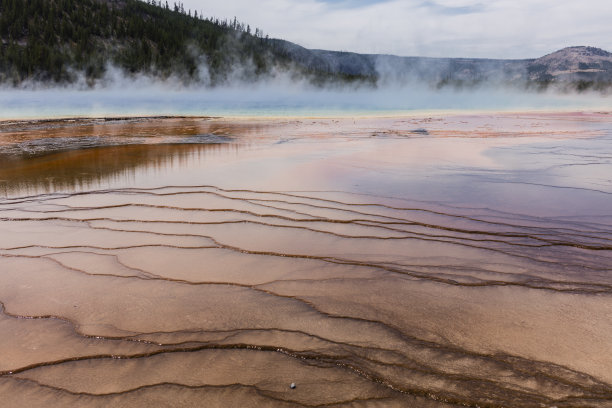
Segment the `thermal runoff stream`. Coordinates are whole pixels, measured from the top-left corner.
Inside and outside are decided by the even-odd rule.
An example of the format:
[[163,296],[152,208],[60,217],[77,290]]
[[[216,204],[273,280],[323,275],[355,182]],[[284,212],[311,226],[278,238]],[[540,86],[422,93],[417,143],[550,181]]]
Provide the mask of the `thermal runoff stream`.
[[0,396],[3,406],[40,407],[178,406],[185,407],[338,406],[367,407],[611,407],[612,399],[612,115],[601,113],[491,113],[411,117],[303,118],[126,118],[1,122],[0,127]]

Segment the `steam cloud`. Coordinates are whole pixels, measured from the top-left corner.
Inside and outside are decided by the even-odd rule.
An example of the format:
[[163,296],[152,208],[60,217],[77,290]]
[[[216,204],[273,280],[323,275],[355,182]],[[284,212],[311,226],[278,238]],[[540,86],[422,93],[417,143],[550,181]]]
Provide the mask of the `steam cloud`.
[[[396,67],[377,63],[376,68],[380,79],[376,85],[359,83],[341,85],[332,83],[324,87],[312,85],[309,80],[289,70],[274,70],[267,76],[254,81],[249,64],[236,65],[223,85],[211,87],[205,61],[200,66],[198,81],[188,82],[177,76],[163,80],[144,74],[128,75],[118,68],[108,66],[104,77],[92,86],[83,78],[70,85],[49,87],[43,84],[33,82],[25,83],[18,89],[7,86],[0,90],[0,119],[47,117],[139,115],[176,115],[251,116],[314,115],[319,116],[352,115],[387,112],[458,110],[515,110],[538,109],[547,110],[610,109],[609,100],[603,95],[595,93],[576,94],[555,91],[535,92],[508,86],[498,79],[490,80],[468,88],[446,87],[437,89],[413,74],[402,76]],[[428,67],[420,67],[422,73]]]

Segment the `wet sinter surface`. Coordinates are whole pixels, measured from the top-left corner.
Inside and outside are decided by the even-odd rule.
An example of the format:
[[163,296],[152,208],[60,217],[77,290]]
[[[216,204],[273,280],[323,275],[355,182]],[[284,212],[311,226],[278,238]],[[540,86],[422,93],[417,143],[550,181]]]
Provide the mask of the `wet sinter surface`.
[[592,114],[508,114],[418,118],[250,119],[178,118],[4,123],[0,128],[0,393],[4,407],[208,406],[501,407],[611,407],[612,398],[612,115]]

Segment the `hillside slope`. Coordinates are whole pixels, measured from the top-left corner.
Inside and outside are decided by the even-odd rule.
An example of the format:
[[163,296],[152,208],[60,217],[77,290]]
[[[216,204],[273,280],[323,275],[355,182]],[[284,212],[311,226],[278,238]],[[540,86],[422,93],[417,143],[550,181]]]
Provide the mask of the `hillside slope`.
[[593,47],[569,47],[544,56],[533,61],[529,64],[529,79],[534,80],[575,81],[591,81],[608,82],[612,81],[612,53]]
[[393,83],[424,82],[436,87],[451,86],[469,86],[481,84],[508,85],[543,88],[550,86],[556,86],[569,90],[583,90],[591,88],[602,90],[612,87],[612,53],[598,48],[582,46],[565,48],[537,59],[501,59],[402,57],[392,55],[362,54],[321,50],[309,50],[286,41],[278,44],[292,60],[332,72],[342,72],[354,75],[375,76],[378,84]]
[[29,81],[47,84],[66,84],[80,81],[90,86],[107,79],[109,67],[118,67],[126,76],[142,74],[162,80],[171,80],[187,86],[198,84],[213,86],[239,81],[252,82],[283,73],[293,79],[303,79],[318,85],[353,82],[370,86],[391,84],[424,83],[434,87],[454,86],[461,87],[484,84],[505,85],[541,89],[552,85],[566,89],[591,89],[605,90],[612,88],[612,53],[592,47],[570,47],[536,59],[513,60],[493,59],[404,57],[308,49],[287,41],[269,38],[260,30],[239,22],[206,18],[175,3],[148,3],[137,0],[1,0],[0,5],[0,82],[19,86]]
[[186,83],[201,82],[211,85],[220,84],[236,78],[248,81],[284,70],[295,75],[302,75],[314,82],[365,80],[370,78],[353,76],[297,64],[274,42],[263,36],[261,31],[239,22],[207,19],[176,4],[150,4],[136,0],[1,0],[0,5],[0,82],[10,82],[17,85],[27,80],[61,83],[70,83],[83,76],[90,84],[103,77],[108,65],[116,66],[129,74],[142,73],[163,79],[174,77]]

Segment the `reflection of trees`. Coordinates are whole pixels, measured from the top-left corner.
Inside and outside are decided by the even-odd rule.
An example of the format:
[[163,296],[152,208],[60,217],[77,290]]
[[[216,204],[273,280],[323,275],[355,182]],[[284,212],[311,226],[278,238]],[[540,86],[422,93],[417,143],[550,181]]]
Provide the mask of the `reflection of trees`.
[[25,193],[61,191],[88,188],[95,188],[106,181],[133,178],[138,170],[146,167],[161,170],[173,166],[185,166],[189,159],[201,159],[205,156],[225,151],[238,149],[239,145],[226,143],[210,144],[166,144],[111,146],[55,153],[39,157],[2,159],[3,163],[0,169],[0,195],[12,195]]
[[[93,188],[108,180],[132,177],[139,168],[149,167],[161,169],[173,165],[184,165],[188,157],[201,157],[223,151],[238,149],[245,141],[267,136],[270,126],[260,122],[212,120],[204,117],[176,117],[172,118],[137,118],[58,120],[49,120],[0,124],[0,196],[20,194],[22,190],[28,193]],[[27,155],[24,146],[40,144],[40,151],[34,151]]]

